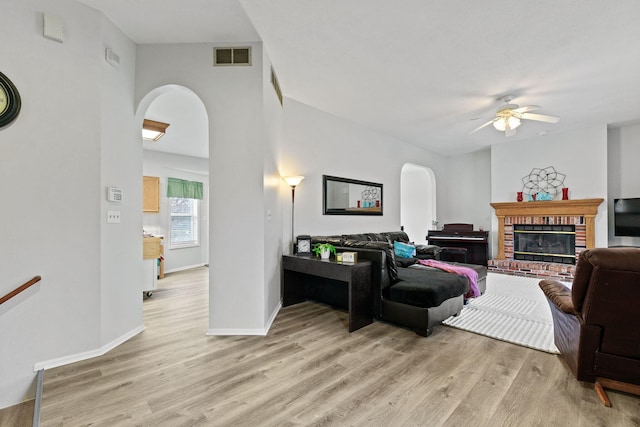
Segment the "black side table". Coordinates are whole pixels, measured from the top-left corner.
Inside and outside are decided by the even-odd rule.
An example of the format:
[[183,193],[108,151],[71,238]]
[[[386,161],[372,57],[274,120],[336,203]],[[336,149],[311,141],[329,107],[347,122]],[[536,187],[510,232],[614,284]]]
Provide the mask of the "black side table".
[[349,317],[349,333],[373,322],[373,299],[371,287],[371,273],[372,263],[368,261],[362,261],[354,263],[343,263],[332,260],[322,260],[318,257],[306,256],[283,255],[282,261],[283,281],[283,307],[290,306],[305,301],[307,297],[305,282],[311,276],[332,279],[344,283],[348,288],[348,300],[347,304]]

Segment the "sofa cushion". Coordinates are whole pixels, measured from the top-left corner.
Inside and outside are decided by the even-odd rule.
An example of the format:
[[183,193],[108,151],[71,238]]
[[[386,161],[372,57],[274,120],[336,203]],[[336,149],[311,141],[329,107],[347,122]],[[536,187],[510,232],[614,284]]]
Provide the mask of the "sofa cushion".
[[379,242],[356,240],[344,240],[342,246],[347,247],[375,249],[384,250],[386,257],[387,269],[391,283],[394,283],[398,281],[398,269],[396,265],[396,260],[392,245],[386,242]]
[[317,243],[327,243],[331,244],[335,246],[341,246],[343,242],[344,239],[340,236],[313,236],[311,237],[312,243],[313,246]]
[[441,271],[433,270],[424,270],[399,267],[398,270],[399,281],[389,288],[389,299],[396,302],[407,304],[414,306],[429,308],[438,306],[448,299],[462,295],[468,292],[469,288],[468,280],[465,277]]
[[341,235],[344,240],[358,241],[370,241],[368,234],[349,234],[345,235]]
[[416,250],[418,255],[430,255],[434,258],[436,258],[439,253],[441,252],[442,248],[438,246],[434,245],[416,245]]
[[391,232],[387,232],[379,233],[386,237],[387,240],[391,243],[398,241],[405,243],[407,243],[410,241],[408,235],[403,231],[395,231]]

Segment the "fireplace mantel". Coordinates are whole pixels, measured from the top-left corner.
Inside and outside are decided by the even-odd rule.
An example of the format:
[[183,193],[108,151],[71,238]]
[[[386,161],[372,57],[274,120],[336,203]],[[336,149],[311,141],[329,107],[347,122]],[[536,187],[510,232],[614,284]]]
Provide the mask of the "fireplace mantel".
[[564,200],[539,201],[531,202],[512,202],[490,203],[496,212],[496,216],[545,216],[549,215],[564,216],[579,215],[595,217],[599,206],[605,199],[600,198],[594,199]]
[[595,246],[595,217],[597,213],[599,205],[605,200],[601,198],[595,198],[593,199],[562,200],[523,202],[507,202],[491,203],[498,219],[498,252],[497,259],[505,259],[504,240],[505,242],[504,233],[505,217],[568,216],[582,216],[585,218],[586,232],[586,247],[591,248]]

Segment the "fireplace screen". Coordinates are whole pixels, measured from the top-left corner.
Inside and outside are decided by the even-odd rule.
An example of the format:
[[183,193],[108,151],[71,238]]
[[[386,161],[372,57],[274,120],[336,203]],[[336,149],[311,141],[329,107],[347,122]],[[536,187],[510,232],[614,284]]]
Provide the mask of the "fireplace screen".
[[575,264],[576,259],[575,252],[575,225],[514,225],[514,259],[568,264]]

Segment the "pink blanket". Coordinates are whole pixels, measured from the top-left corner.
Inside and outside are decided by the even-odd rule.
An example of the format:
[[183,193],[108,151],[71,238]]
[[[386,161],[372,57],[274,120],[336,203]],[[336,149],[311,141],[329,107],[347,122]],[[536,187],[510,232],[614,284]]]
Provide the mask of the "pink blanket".
[[478,274],[473,268],[466,267],[450,264],[444,262],[431,259],[419,260],[419,263],[423,265],[435,268],[448,272],[457,274],[468,278],[470,287],[469,291],[465,294],[465,298],[474,298],[480,296],[481,294],[477,286]]

